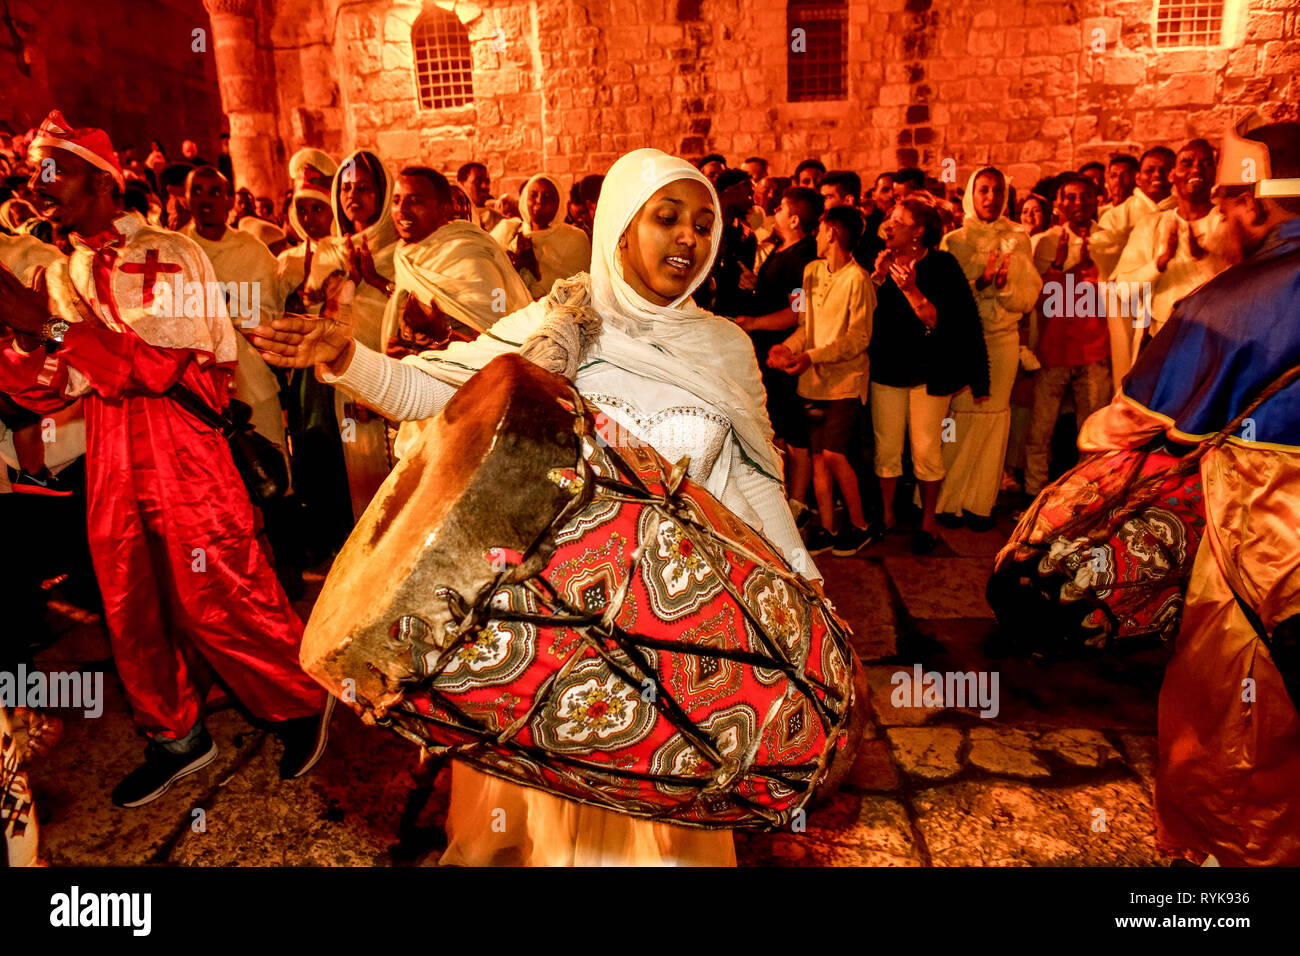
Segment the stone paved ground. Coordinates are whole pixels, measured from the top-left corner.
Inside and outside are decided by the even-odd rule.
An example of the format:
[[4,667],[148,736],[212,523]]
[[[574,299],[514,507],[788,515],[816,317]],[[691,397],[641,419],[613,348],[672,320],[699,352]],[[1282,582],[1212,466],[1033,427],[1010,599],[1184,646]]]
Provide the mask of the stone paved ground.
[[[855,640],[868,669],[873,722],[845,787],[808,815],[805,832],[736,835],[741,865],[1152,865],[1160,862],[1153,840],[1151,789],[1155,760],[1155,704],[1163,660],[1159,652],[1087,662],[1044,663],[986,656],[985,641],[996,627],[983,595],[992,557],[1011,529],[1004,521],[994,532],[945,531],[940,549],[926,558],[908,554],[906,536],[893,536],[850,559],[820,558],[829,594],[855,629]],[[438,859],[447,774],[438,778],[431,801],[418,800],[415,750],[395,736],[366,727],[344,708],[337,712],[329,750],[313,774],[285,784],[277,779],[279,743],[232,708],[218,710],[207,722],[222,751],[216,761],[145,808],[122,812],[108,802],[112,787],[140,758],[142,749],[109,663],[107,643],[97,622],[69,610],[66,634],[37,658],[44,670],[101,666],[107,670],[105,714],[97,720],[69,716],[62,745],[34,770],[45,855],[53,864],[320,865],[432,864]],[[918,663],[926,670],[998,672],[999,713],[982,719],[975,709],[893,707],[891,676]],[[401,827],[407,803],[425,808]]]

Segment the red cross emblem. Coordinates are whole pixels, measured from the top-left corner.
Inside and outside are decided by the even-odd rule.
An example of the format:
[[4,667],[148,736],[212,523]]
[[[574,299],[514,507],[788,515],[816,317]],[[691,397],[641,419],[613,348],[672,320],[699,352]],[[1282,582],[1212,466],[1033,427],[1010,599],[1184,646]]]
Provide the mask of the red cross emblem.
[[158,249],[149,249],[143,263],[129,263],[122,265],[121,272],[133,274],[143,274],[143,306],[147,308],[152,305],[154,298],[154,286],[160,274],[181,272],[181,264],[160,263]]

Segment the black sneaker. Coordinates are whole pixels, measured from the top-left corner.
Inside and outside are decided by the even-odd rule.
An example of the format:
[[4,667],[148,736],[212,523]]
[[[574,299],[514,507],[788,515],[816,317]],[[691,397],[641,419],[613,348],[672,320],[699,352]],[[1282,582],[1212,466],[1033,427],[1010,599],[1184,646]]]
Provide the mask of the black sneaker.
[[996,526],[996,520],[991,514],[985,516],[977,515],[973,513],[964,511],[963,514],[967,528],[974,532],[982,533],[994,530]]
[[854,555],[874,539],[872,528],[858,528],[849,521],[845,522],[839,533],[835,534],[832,553],[837,556],[846,557]]
[[283,721],[275,728],[284,745],[284,751],[280,762],[279,773],[282,780],[294,779],[303,775],[312,769],[324,753],[328,740],[329,725],[337,699],[330,695],[322,714]]
[[193,748],[182,754],[171,753],[159,744],[151,742],[145,750],[145,763],[128,774],[113,790],[111,799],[115,805],[124,808],[136,808],[152,801],[165,793],[176,780],[198,771],[213,761],[219,750],[205,728]]
[[26,471],[9,468],[10,484],[14,493],[62,497],[69,497],[74,492],[44,468],[37,475]]
[[940,512],[936,514],[936,520],[941,526],[951,529],[959,529],[966,523],[963,514],[957,513]]
[[809,538],[806,546],[810,555],[816,555],[831,550],[835,543],[835,538],[820,525],[813,530]]
[[913,554],[924,555],[932,553],[937,547],[939,543],[939,539],[933,535],[923,530],[915,530],[912,535],[910,549]]

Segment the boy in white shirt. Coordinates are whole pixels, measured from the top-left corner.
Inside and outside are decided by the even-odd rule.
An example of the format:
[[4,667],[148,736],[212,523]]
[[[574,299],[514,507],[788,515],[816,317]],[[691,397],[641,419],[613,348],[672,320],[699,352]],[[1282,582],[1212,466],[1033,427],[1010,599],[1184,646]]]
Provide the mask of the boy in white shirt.
[[[821,524],[807,544],[812,555],[829,550],[840,557],[854,554],[874,538],[863,513],[857,477],[845,453],[868,390],[868,356],[875,300],[874,286],[867,272],[854,261],[851,252],[863,233],[862,215],[851,206],[829,208],[821,218],[817,235],[818,258],[805,267],[802,290],[804,302],[794,334],[769,352],[768,365],[798,377],[797,390],[808,418],[810,447],[813,454],[813,482]],[[846,506],[848,521],[833,537],[833,485],[838,485]]]

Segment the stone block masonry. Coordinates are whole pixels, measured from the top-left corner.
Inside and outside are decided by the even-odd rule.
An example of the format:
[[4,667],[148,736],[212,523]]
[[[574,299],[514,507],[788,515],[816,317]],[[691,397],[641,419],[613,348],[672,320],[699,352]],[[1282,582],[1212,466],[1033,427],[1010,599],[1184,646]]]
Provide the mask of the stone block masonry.
[[[485,162],[494,177],[524,177],[542,168],[566,178],[603,170],[625,150],[649,144],[690,158],[719,151],[734,164],[757,152],[784,173],[809,154],[868,175],[914,162],[937,174],[951,157],[960,178],[988,160],[1012,167],[1016,185],[1117,152],[1222,135],[1225,127],[1253,106],[1273,120],[1300,116],[1300,14],[1290,0],[1226,0],[1244,12],[1222,47],[1165,50],[1153,46],[1151,0],[1079,0],[1071,5],[1021,0],[902,0],[846,4],[847,97],[837,101],[788,102],[786,72],[793,53],[784,0],[379,0],[287,0],[254,5],[255,43],[275,52],[265,59],[276,102],[274,156],[311,144],[340,153],[359,147],[378,148],[392,166],[421,161],[449,171],[471,158]],[[410,28],[433,5],[455,14],[471,44],[473,104],[445,111],[420,108]]]

